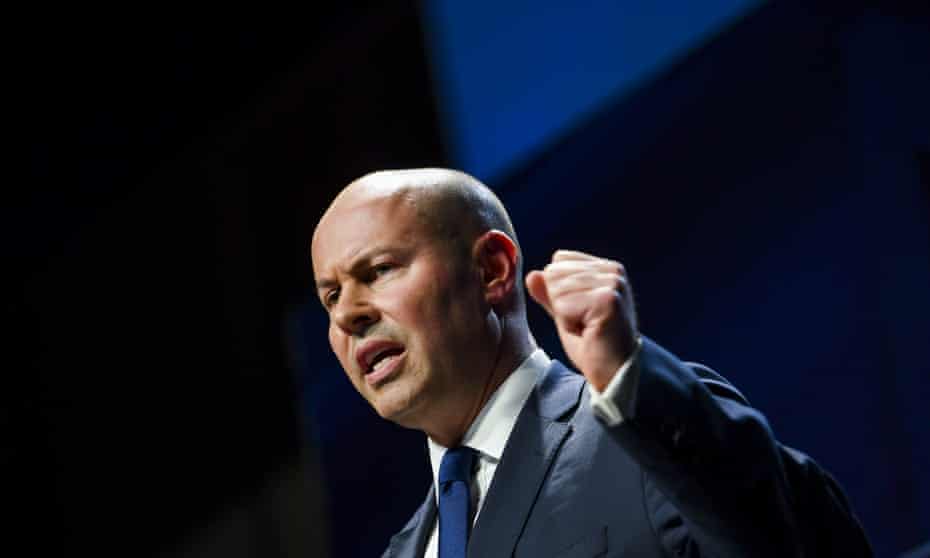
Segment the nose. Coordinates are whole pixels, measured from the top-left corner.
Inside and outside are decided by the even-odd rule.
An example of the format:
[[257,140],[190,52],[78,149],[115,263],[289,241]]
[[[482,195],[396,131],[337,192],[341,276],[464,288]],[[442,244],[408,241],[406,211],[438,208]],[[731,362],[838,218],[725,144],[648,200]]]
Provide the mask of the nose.
[[350,335],[362,335],[367,328],[378,321],[379,314],[376,308],[364,295],[361,288],[344,288],[336,305],[332,308],[331,319],[341,330]]

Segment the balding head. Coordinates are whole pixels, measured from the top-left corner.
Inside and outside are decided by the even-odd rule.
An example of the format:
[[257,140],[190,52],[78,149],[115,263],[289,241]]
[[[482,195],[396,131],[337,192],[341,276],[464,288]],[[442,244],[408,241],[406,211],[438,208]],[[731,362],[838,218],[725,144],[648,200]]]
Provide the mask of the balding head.
[[409,207],[424,226],[426,232],[446,244],[457,263],[466,262],[470,257],[475,240],[488,231],[497,230],[507,235],[517,248],[516,307],[523,308],[523,258],[512,222],[503,204],[491,189],[469,174],[456,170],[440,168],[419,168],[420,169],[385,170],[369,173],[353,181],[337,195],[318,225],[317,231],[331,215],[376,200],[390,200]]
[[349,192],[356,188],[364,188],[370,191],[393,192],[403,195],[413,204],[418,215],[438,233],[451,238],[467,235],[476,236],[488,230],[496,229],[505,233],[516,242],[516,235],[506,210],[497,196],[485,185],[473,177],[463,172],[447,169],[428,168],[422,169],[380,171],[369,174],[350,184],[344,192]]

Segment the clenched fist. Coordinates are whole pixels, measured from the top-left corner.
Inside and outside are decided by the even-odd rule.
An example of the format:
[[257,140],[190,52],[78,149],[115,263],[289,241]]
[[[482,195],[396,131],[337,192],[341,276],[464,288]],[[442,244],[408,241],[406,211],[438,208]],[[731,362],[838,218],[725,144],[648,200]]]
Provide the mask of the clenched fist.
[[638,336],[632,293],[623,266],[618,262],[574,251],[560,250],[554,254],[551,262],[541,271],[531,271],[526,278],[526,285],[531,296],[542,305],[554,320],[566,354],[598,391],[603,391],[620,367],[632,353]]

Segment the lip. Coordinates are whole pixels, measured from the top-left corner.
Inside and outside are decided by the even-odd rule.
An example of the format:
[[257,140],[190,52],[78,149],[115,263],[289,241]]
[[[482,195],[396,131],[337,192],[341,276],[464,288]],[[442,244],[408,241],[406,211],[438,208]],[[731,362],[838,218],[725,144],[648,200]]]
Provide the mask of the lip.
[[397,349],[402,349],[403,351],[398,357],[405,355],[405,347],[400,343],[385,339],[374,339],[365,342],[356,350],[355,359],[361,373],[367,377],[375,373],[369,373],[370,366],[372,361],[376,355],[386,350]]
[[395,356],[390,363],[383,365],[376,371],[366,373],[364,377],[369,386],[376,387],[390,378],[401,365],[406,356],[406,349],[403,352]]

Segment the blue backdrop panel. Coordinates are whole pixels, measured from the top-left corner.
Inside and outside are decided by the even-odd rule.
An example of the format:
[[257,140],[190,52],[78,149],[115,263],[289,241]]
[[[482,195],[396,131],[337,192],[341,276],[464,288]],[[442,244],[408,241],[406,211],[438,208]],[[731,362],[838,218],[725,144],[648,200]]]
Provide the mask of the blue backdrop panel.
[[567,2],[430,0],[424,3],[424,19],[448,145],[456,165],[483,179],[494,179],[517,162],[523,162],[583,120],[595,114],[605,103],[639,85],[759,3],[755,0],[710,0],[698,3],[675,0],[644,2],[593,0]]

